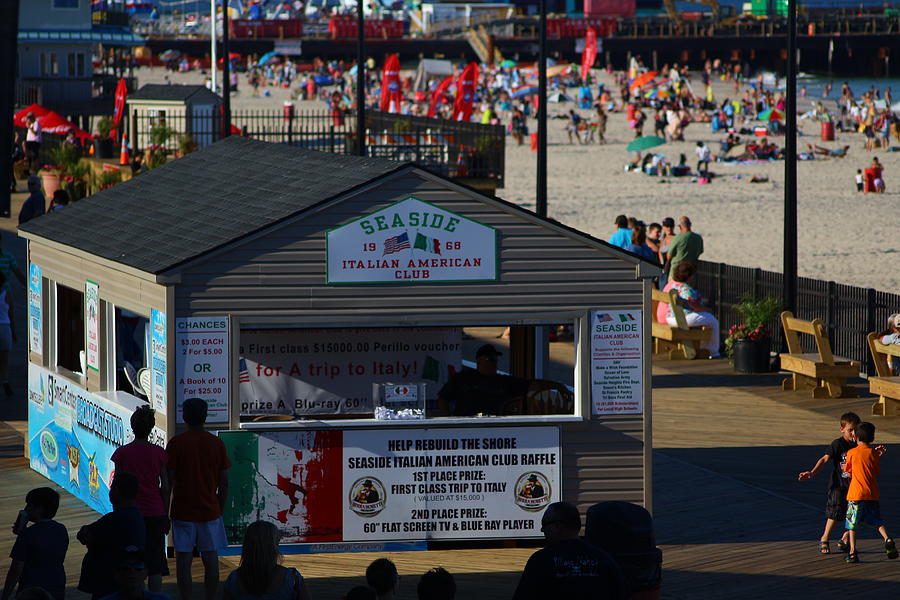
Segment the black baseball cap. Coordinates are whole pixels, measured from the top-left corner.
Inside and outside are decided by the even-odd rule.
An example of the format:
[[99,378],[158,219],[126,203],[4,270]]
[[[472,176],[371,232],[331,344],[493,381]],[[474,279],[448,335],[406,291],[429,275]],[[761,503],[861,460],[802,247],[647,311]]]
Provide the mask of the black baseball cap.
[[482,356],[493,357],[500,356],[503,354],[497,350],[493,345],[489,344],[484,344],[477,350],[476,355],[476,359]]

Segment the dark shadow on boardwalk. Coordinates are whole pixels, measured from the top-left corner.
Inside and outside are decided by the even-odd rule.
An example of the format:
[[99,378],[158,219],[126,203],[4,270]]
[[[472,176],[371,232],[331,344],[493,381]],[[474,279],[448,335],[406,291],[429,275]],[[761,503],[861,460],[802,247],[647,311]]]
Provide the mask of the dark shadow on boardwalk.
[[[845,565],[840,557],[832,556],[826,558],[834,562],[833,570],[841,572],[841,577],[817,577],[763,574],[749,575],[745,573],[725,572],[698,572],[664,569],[663,578],[662,598],[668,600],[704,600],[717,599],[740,600],[756,600],[767,597],[798,599],[828,599],[880,595],[884,598],[897,598],[897,581],[874,581],[866,577],[866,561],[884,561],[883,553],[880,557],[860,554],[861,563],[856,565]],[[759,561],[767,561],[766,555],[759,555]]]
[[[726,373],[714,373],[694,374],[684,373],[676,374],[654,375],[652,380],[654,389],[703,387],[704,388],[734,388],[771,387],[781,389],[781,383],[788,375],[784,373],[746,374],[728,372]],[[862,379],[853,379],[849,383],[857,386],[863,391],[867,390]]]

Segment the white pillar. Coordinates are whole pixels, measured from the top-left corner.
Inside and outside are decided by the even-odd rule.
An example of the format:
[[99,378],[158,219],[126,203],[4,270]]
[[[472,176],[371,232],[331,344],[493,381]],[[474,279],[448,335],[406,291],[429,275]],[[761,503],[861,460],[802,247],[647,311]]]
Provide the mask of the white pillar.
[[217,94],[217,62],[216,43],[217,39],[216,30],[216,10],[217,0],[210,0],[211,11],[210,28],[210,40],[211,50],[210,54],[211,58],[211,77],[212,91]]

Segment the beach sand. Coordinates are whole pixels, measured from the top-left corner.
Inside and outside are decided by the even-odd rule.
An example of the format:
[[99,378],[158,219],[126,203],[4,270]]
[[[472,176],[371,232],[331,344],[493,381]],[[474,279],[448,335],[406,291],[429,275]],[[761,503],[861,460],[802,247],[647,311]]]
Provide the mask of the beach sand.
[[[549,104],[551,118],[548,122],[548,216],[604,240],[612,233],[615,215],[634,216],[648,223],[661,221],[666,216],[688,215],[706,243],[703,259],[780,272],[782,268],[784,183],[784,161],[747,165],[712,163],[710,170],[717,175],[709,185],[689,183],[690,178],[651,177],[637,172],[624,172],[624,165],[635,156],[624,149],[633,138],[623,112],[610,114],[605,145],[568,144],[564,120],[551,117],[566,114],[574,103]],[[896,293],[900,288],[900,238],[896,230],[900,210],[900,153],[865,151],[863,135],[837,133],[835,142],[819,142],[819,123],[801,120],[798,151],[806,151],[808,142],[832,148],[850,144],[847,158],[798,162],[798,257],[799,275]],[[499,197],[534,210],[536,153],[507,137],[505,188],[496,191]],[[685,129],[685,141],[670,143],[655,149],[673,163],[684,152],[692,169],[696,166],[695,142],[705,140],[716,155],[722,132],[713,134],[708,123],[693,123]],[[289,97],[287,90],[270,88],[271,98],[252,97],[244,75],[240,79],[241,93],[233,96],[232,108],[279,109]],[[883,194],[856,193],[855,172],[868,166],[874,154],[883,162],[887,192]],[[136,72],[141,84],[162,82],[167,74],[161,69],[140,68]],[[713,87],[717,103],[735,95],[730,83],[715,81]],[[202,83],[202,75],[169,73],[172,83]],[[326,108],[323,102],[295,102],[298,110]],[[810,108],[814,98],[797,99],[801,114]],[[606,72],[594,71],[609,89],[616,89]],[[648,118],[644,134],[653,134],[653,111],[646,110]],[[749,183],[752,176],[768,177],[767,183]],[[776,136],[769,139],[782,147],[785,138]],[[536,121],[529,120],[530,131],[537,132]],[[585,118],[591,111],[579,110]]]

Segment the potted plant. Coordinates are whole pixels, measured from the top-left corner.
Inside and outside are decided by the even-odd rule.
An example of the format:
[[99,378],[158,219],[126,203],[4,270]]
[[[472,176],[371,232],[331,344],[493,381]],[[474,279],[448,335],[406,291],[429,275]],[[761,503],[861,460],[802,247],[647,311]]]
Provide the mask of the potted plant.
[[95,158],[102,159],[107,159],[114,158],[115,150],[114,140],[110,136],[113,126],[113,121],[108,117],[103,116],[98,122],[97,127],[98,136],[93,140],[94,154]]
[[43,166],[39,172],[41,178],[45,196],[48,198],[52,197],[55,192],[62,187],[65,178],[78,164],[80,160],[80,151],[71,144],[63,143],[49,151],[49,155],[51,163]]
[[69,168],[63,178],[66,190],[69,194],[72,201],[76,201],[85,197],[87,193],[86,179],[89,173],[89,166],[79,163]]
[[179,156],[184,156],[197,150],[197,145],[193,138],[190,134],[184,134],[179,137],[179,151],[178,149]]
[[118,184],[122,182],[122,176],[119,170],[104,170],[97,180],[98,190],[102,190]]
[[742,316],[743,322],[731,327],[725,340],[726,351],[733,364],[736,371],[747,373],[769,372],[770,368],[770,343],[771,333],[768,325],[782,310],[781,300],[770,296],[758,299],[747,293],[733,306],[734,310]]
[[162,122],[151,127],[149,133],[149,144],[145,150],[145,157],[144,164],[148,170],[161,166],[166,163],[169,152],[167,148],[168,140],[177,133]]

